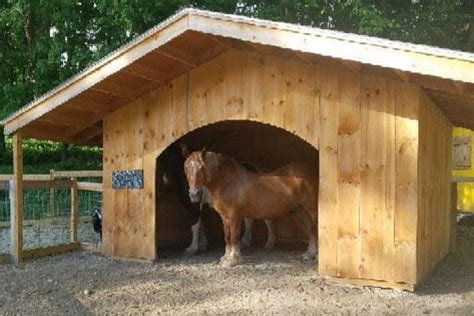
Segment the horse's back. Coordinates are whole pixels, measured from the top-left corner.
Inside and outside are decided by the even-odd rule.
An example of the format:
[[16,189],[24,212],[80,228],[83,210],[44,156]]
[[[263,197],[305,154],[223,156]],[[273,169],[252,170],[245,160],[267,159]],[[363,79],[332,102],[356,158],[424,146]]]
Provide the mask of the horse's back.
[[269,219],[279,217],[289,213],[310,201],[314,200],[314,182],[312,178],[311,168],[301,164],[291,164],[268,173],[253,173],[240,169],[228,173],[226,178],[222,180],[219,192],[220,197],[227,206],[238,209],[244,217],[260,219]]
[[300,182],[302,181],[306,183],[310,183],[312,185],[317,182],[318,176],[318,172],[317,168],[313,167],[308,164],[300,163],[291,163],[273,171],[265,174],[261,174],[262,178],[278,178]]

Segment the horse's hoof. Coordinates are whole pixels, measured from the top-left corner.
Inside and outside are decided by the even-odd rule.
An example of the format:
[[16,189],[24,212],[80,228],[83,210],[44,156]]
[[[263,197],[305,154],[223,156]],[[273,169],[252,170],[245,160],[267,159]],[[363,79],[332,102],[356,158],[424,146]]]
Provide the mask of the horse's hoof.
[[229,268],[238,265],[240,262],[240,258],[238,257],[230,257],[223,261],[221,261],[221,266],[225,268]]
[[192,256],[197,254],[198,250],[199,249],[193,248],[186,248],[184,252],[184,255],[187,256]]
[[227,256],[225,255],[220,258],[220,263],[223,264],[226,260],[227,262]]
[[309,252],[305,252],[302,256],[303,260],[305,261],[312,260],[312,259],[316,258],[316,254],[314,253]]
[[268,250],[272,250],[275,246],[275,242],[267,242],[265,246],[266,249]]
[[232,267],[231,263],[227,260],[222,261],[220,263],[221,267],[225,268],[229,268]]

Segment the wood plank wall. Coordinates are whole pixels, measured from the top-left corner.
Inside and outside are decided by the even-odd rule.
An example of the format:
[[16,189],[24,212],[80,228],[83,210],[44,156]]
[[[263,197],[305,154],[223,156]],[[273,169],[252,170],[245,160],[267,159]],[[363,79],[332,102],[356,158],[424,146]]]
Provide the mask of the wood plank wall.
[[321,69],[321,101],[319,240],[319,271],[323,274],[349,279],[361,279],[388,282],[392,284],[400,282],[414,284],[416,280],[416,262],[417,166],[418,130],[417,121],[419,90],[413,85],[373,76],[349,72],[341,69]]
[[[319,148],[319,75],[318,67],[286,59],[234,50],[230,50],[222,55],[142,97],[129,105],[109,115],[104,122],[104,253],[115,256],[155,259],[156,253],[155,226],[155,178],[156,158],[169,144],[190,131],[208,124],[225,120],[250,120],[265,123],[283,128],[298,135],[314,147]],[[111,171],[116,170],[145,168],[145,190],[111,190]]]
[[[414,285],[446,252],[446,247],[438,249],[437,242],[444,239],[439,236],[431,239],[427,233],[435,234],[442,225],[432,226],[429,208],[436,203],[425,206],[425,188],[433,185],[444,200],[444,183],[449,184],[445,176],[436,180],[436,185],[430,183],[434,166],[449,170],[449,162],[437,157],[446,154],[447,138],[439,151],[419,146],[435,139],[427,136],[423,129],[443,125],[443,131],[439,135],[445,135],[445,118],[414,85],[381,77],[353,72],[340,68],[324,67],[272,56],[235,50],[230,50],[107,117],[104,123],[104,252],[108,255],[154,259],[156,255],[155,222],[159,224],[155,209],[155,178],[156,158],[167,146],[180,137],[202,126],[226,120],[250,120],[273,125],[294,133],[320,151],[319,250],[319,273],[350,279],[360,279],[398,284]],[[145,187],[143,191],[125,190],[111,190],[110,175],[112,170],[137,168],[145,168]],[[419,234],[420,223],[426,223],[425,235]],[[419,164],[419,147],[422,152],[420,158],[429,162]],[[421,129],[418,121],[420,114],[423,118]],[[437,219],[442,221],[441,205]]]
[[417,256],[418,281],[422,281],[430,275],[437,263],[449,253],[450,249],[451,229],[451,191],[452,149],[452,126],[440,109],[436,107],[428,96],[422,93],[420,100],[420,147],[418,164],[419,168],[418,206],[419,212],[417,236],[418,241]]

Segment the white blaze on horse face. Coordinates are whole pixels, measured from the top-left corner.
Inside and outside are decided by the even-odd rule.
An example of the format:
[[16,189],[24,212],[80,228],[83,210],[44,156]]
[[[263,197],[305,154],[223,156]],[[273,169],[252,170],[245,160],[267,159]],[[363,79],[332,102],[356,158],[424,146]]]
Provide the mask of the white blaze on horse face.
[[191,180],[189,184],[189,189],[191,193],[197,193],[196,182],[197,174],[198,166],[197,168],[197,163],[194,161],[190,161],[189,165],[190,165],[191,176]]
[[189,188],[189,195],[191,202],[195,203],[199,202],[201,198],[204,179],[202,172],[203,166],[194,160],[190,160],[187,165],[186,171],[187,173]]

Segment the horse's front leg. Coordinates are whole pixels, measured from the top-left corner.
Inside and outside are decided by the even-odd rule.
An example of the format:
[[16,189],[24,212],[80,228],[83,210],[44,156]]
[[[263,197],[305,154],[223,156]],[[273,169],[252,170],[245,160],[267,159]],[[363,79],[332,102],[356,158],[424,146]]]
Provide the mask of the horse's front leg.
[[192,226],[191,230],[192,232],[192,239],[191,243],[185,250],[185,254],[188,255],[193,255],[197,253],[199,249],[199,236],[201,228],[200,225],[201,227],[200,219],[198,219],[196,223]]
[[308,247],[307,251],[303,254],[303,259],[305,260],[309,260],[315,258],[317,258],[317,251],[316,234],[317,234],[315,230],[311,230],[311,232],[309,236]]
[[306,209],[302,209],[300,213],[303,223],[306,227],[306,229],[308,236],[308,246],[307,250],[303,255],[303,259],[305,260],[309,260],[317,257],[317,240],[316,242],[317,234],[317,229],[316,224],[311,215],[311,211],[307,211]]
[[237,265],[241,260],[240,244],[241,224],[241,218],[234,218],[229,221],[230,245],[230,252],[228,258],[223,263],[223,267],[231,267]]
[[265,246],[266,249],[273,249],[276,242],[276,236],[272,220],[265,220],[265,222],[267,229],[267,233],[268,237],[267,238],[267,242]]
[[249,248],[252,242],[252,228],[254,220],[249,218],[245,218],[244,221],[244,233],[242,237],[241,244],[241,246],[244,248]]
[[231,251],[230,244],[230,229],[228,223],[228,222],[224,217],[220,217],[222,218],[224,234],[225,244],[225,254],[220,258],[220,262],[223,266],[227,260],[229,256]]

